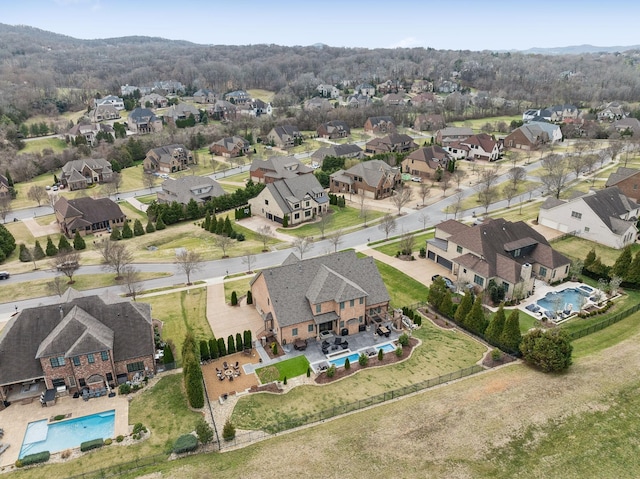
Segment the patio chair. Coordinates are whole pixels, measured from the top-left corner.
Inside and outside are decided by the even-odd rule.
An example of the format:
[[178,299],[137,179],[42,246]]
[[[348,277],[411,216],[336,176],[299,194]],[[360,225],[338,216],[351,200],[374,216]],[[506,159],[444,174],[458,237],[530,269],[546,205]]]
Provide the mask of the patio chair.
[[240,362],[236,361],[234,366],[233,366],[235,370],[238,370],[239,368],[239,363]]
[[223,381],[225,378],[225,376],[224,375],[220,375],[219,376],[218,375],[219,381]]
[[336,337],[334,340],[334,345],[341,345],[342,343],[342,338],[340,337]]
[[229,381],[233,381],[234,378],[233,375],[231,376],[229,376]]
[[223,362],[223,366],[226,371],[229,367],[227,362],[225,362],[227,361]]
[[223,372],[218,368],[216,366],[216,371],[219,375],[220,374]]

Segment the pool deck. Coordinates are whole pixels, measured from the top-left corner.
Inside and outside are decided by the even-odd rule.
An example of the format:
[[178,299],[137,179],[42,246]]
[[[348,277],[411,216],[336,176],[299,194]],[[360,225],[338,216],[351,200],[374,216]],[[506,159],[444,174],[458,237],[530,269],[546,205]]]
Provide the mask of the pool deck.
[[[551,286],[542,281],[536,280],[535,283],[535,291],[530,297],[525,299],[518,305],[518,309],[529,315],[533,316],[539,319],[541,314],[532,312],[526,309],[526,307],[545,297],[547,293],[560,291],[571,288],[577,288],[585,283],[568,281],[554,286]],[[597,290],[593,287],[594,292]]]
[[70,396],[59,397],[54,406],[42,407],[37,399],[29,404],[14,403],[0,412],[0,426],[4,431],[4,436],[0,439],[0,443],[11,445],[0,457],[0,467],[13,465],[18,458],[28,423],[44,419],[48,419],[56,415],[71,414],[71,418],[76,418],[115,409],[114,437],[120,435],[128,435],[129,429],[128,410],[129,406],[127,397],[118,395],[112,398],[105,396],[84,401],[80,398],[74,399]]

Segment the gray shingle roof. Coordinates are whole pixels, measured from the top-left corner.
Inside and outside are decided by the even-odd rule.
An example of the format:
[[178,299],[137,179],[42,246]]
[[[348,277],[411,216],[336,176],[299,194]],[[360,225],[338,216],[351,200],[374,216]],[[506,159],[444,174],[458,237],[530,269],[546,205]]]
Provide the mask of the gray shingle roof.
[[254,159],[250,167],[251,172],[261,169],[267,170],[266,176],[277,179],[290,178],[300,175],[311,173],[313,170],[309,167],[301,163],[298,159],[293,156],[279,156],[275,157],[270,157],[268,160]]
[[324,203],[329,200],[324,190],[314,174],[306,174],[280,180],[267,184],[266,187],[278,204],[279,208],[286,214],[293,212],[292,204],[303,200],[307,195],[319,203]]
[[319,160],[323,160],[327,156],[339,157],[355,155],[359,156],[363,156],[363,150],[358,145],[352,144],[343,144],[339,145],[333,145],[321,148],[317,150],[312,154],[312,158]]
[[638,204],[621,193],[617,186],[613,186],[598,191],[592,194],[580,197],[612,232],[619,234],[626,232],[636,221],[630,221],[622,220],[620,217],[638,208]]
[[619,167],[615,172],[611,173],[605,184],[605,187],[610,187],[615,185],[622,181],[635,175],[640,173],[639,169],[623,167]]
[[376,187],[380,184],[381,180],[386,176],[391,174],[395,174],[395,170],[382,160],[371,160],[358,163],[344,172],[341,170],[331,175],[331,179],[335,176],[342,175],[355,176],[362,177],[364,182],[368,185]]
[[389,301],[390,297],[372,257],[358,258],[354,251],[345,251],[328,255],[297,261],[290,257],[280,266],[263,270],[255,277],[264,276],[277,321],[281,327],[289,326],[314,319],[309,297],[316,299],[336,297],[355,298],[364,296],[366,305],[380,304]]
[[168,199],[183,204],[187,204],[192,199],[198,202],[202,202],[204,198],[210,198],[222,196],[227,194],[218,182],[208,177],[196,176],[185,176],[177,179],[168,179],[163,182],[161,186],[163,191],[169,194]]

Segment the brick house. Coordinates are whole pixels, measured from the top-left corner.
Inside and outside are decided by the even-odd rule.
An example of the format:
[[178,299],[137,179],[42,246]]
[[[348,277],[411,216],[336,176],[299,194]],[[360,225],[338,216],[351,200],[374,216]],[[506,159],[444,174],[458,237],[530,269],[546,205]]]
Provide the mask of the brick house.
[[70,161],[63,166],[60,179],[61,183],[67,187],[70,191],[87,188],[90,184],[111,182],[113,173],[111,163],[104,159],[97,158],[95,159],[83,159]]
[[396,131],[396,127],[392,117],[388,116],[380,116],[378,117],[369,117],[365,122],[364,127],[364,131],[371,134],[392,133]]
[[56,389],[60,394],[73,393],[85,389],[115,388],[118,384],[132,379],[135,374],[147,375],[155,373],[155,347],[150,305],[146,303],[132,302],[104,295],[85,296],[70,288],[60,299],[60,303],[24,309],[10,319],[0,335],[0,399],[9,401],[29,396],[36,397],[44,390]]
[[365,144],[365,152],[375,154],[384,153],[406,153],[418,147],[418,146],[409,135],[396,133],[392,133],[380,138],[374,138]]
[[264,183],[268,184],[281,179],[292,178],[296,176],[309,174],[313,172],[311,168],[305,165],[293,156],[279,156],[277,157],[272,157],[266,160],[262,160],[258,158],[254,159],[250,167],[250,179],[255,183]]
[[320,125],[317,129],[317,135],[321,138],[330,139],[345,138],[350,135],[350,129],[346,122],[339,120],[331,120]]
[[214,155],[222,156],[228,158],[236,157],[249,154],[251,150],[251,144],[245,139],[238,136],[231,137],[227,137],[213,143],[209,148],[210,152]]
[[435,142],[441,146],[445,146],[449,143],[464,140],[468,138],[474,134],[472,128],[462,127],[446,127],[438,130],[435,135]]
[[407,173],[413,176],[418,176],[422,178],[429,178],[433,172],[439,168],[446,170],[452,158],[446,150],[436,144],[429,147],[425,147],[415,150],[402,161],[402,172]]
[[374,199],[381,199],[392,195],[395,187],[402,183],[401,174],[398,168],[392,168],[388,164],[381,160],[371,160],[359,163],[355,165],[347,170],[339,170],[330,175],[330,191],[333,193],[348,193],[359,194]]
[[141,134],[152,133],[162,131],[163,125],[162,120],[155,115],[149,108],[136,108],[129,113],[127,124],[128,129],[133,132]]
[[144,170],[148,172],[155,172],[170,173],[186,169],[189,165],[194,163],[194,159],[191,152],[181,144],[173,144],[149,150],[143,162]]
[[299,339],[317,338],[321,332],[331,331],[337,334],[354,334],[363,330],[369,324],[387,319],[390,297],[374,261],[371,257],[358,258],[354,251],[345,251],[309,259],[301,260],[292,254],[279,266],[263,270],[257,274],[250,283],[254,304],[264,321],[264,332],[273,334],[282,345],[289,344]]
[[9,184],[8,180],[6,176],[0,174],[0,198],[12,198],[12,188]]
[[617,186],[621,193],[637,202],[640,201],[640,169],[622,167],[618,167],[615,172],[611,173],[605,184],[605,188]]
[[101,198],[95,199],[91,197],[80,197],[69,201],[66,197],[60,197],[54,206],[54,212],[62,233],[69,237],[73,237],[78,230],[82,236],[104,231],[109,231],[114,227],[122,227],[126,219],[126,216],[117,204],[108,198]]
[[272,128],[271,130],[267,135],[267,143],[270,143],[277,147],[284,148],[293,147],[297,142],[301,142],[303,137],[297,127],[290,125],[282,125]]

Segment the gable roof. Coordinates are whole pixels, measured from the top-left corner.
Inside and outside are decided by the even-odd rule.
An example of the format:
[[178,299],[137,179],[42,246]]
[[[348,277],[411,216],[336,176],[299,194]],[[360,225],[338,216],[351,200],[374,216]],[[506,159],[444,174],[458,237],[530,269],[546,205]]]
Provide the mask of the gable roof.
[[372,257],[358,258],[354,251],[351,250],[303,260],[289,256],[281,266],[266,269],[257,274],[252,283],[260,276],[264,277],[276,318],[281,328],[314,318],[314,313],[311,308],[313,301],[331,300],[335,298],[339,301],[363,297],[366,305],[380,304],[389,301],[390,297]]
[[619,167],[616,171],[611,173],[605,184],[605,187],[610,187],[616,185],[622,181],[631,177],[639,173],[640,173],[639,169],[623,167]]
[[631,225],[635,224],[635,220],[633,221],[622,220],[620,217],[639,207],[635,202],[621,193],[617,186],[613,186],[598,191],[592,194],[585,195],[579,198],[586,203],[589,207],[611,231],[617,234],[621,234],[627,231]]
[[451,158],[449,153],[441,147],[437,145],[420,148],[414,151],[406,157],[406,159],[423,162],[427,163],[430,167],[435,169],[439,166],[445,165]]
[[362,177],[364,183],[371,186],[377,187],[380,183],[382,179],[390,174],[393,174],[398,171],[394,169],[382,160],[372,160],[360,162],[344,172],[341,170],[335,174],[342,173],[352,176]]
[[379,116],[375,117],[370,117],[367,119],[367,123],[368,121],[373,128],[382,124],[388,124],[386,123],[394,124],[393,118],[390,116]]
[[336,145],[332,145],[318,149],[312,154],[312,158],[322,160],[327,156],[339,157],[346,156],[350,156],[354,155],[358,157],[363,156],[363,150],[358,145],[354,144],[340,144]]
[[125,216],[117,203],[114,202],[108,198],[101,198],[95,199],[91,197],[80,197],[72,200],[62,197],[55,203],[55,210],[60,212],[65,219],[75,216],[81,215],[83,220],[89,225],[109,220],[113,220],[121,218]]
[[303,164],[294,156],[278,156],[274,157],[271,157],[266,160],[262,160],[258,158],[254,159],[250,167],[250,173],[262,169],[267,171],[263,176],[277,179],[290,178],[301,175],[304,175],[313,171],[311,168]]
[[245,139],[241,137],[237,136],[233,136],[231,137],[225,137],[220,140],[213,143],[213,145],[218,145],[222,147],[228,151],[233,151],[236,146],[237,146],[241,149],[250,147],[250,143]]
[[273,197],[280,208],[286,214],[293,212],[292,205],[303,200],[307,196],[311,197],[318,203],[325,203],[329,200],[324,189],[314,174],[296,176],[275,181],[266,185],[266,188]]
[[150,109],[146,108],[136,108],[129,113],[128,120],[134,123],[146,123],[151,122],[158,121],[157,116]]
[[170,193],[176,197],[173,199],[179,203],[186,204],[192,199],[199,201],[201,197],[218,197],[227,194],[217,181],[207,176],[198,176],[192,175],[174,179],[167,179],[161,184],[162,190]]
[[98,158],[88,158],[86,159],[82,159],[69,161],[62,167],[62,171],[64,174],[71,175],[75,171],[79,172],[83,170],[85,166],[95,171],[105,170],[105,172],[112,172],[112,167],[110,162],[104,159]]

